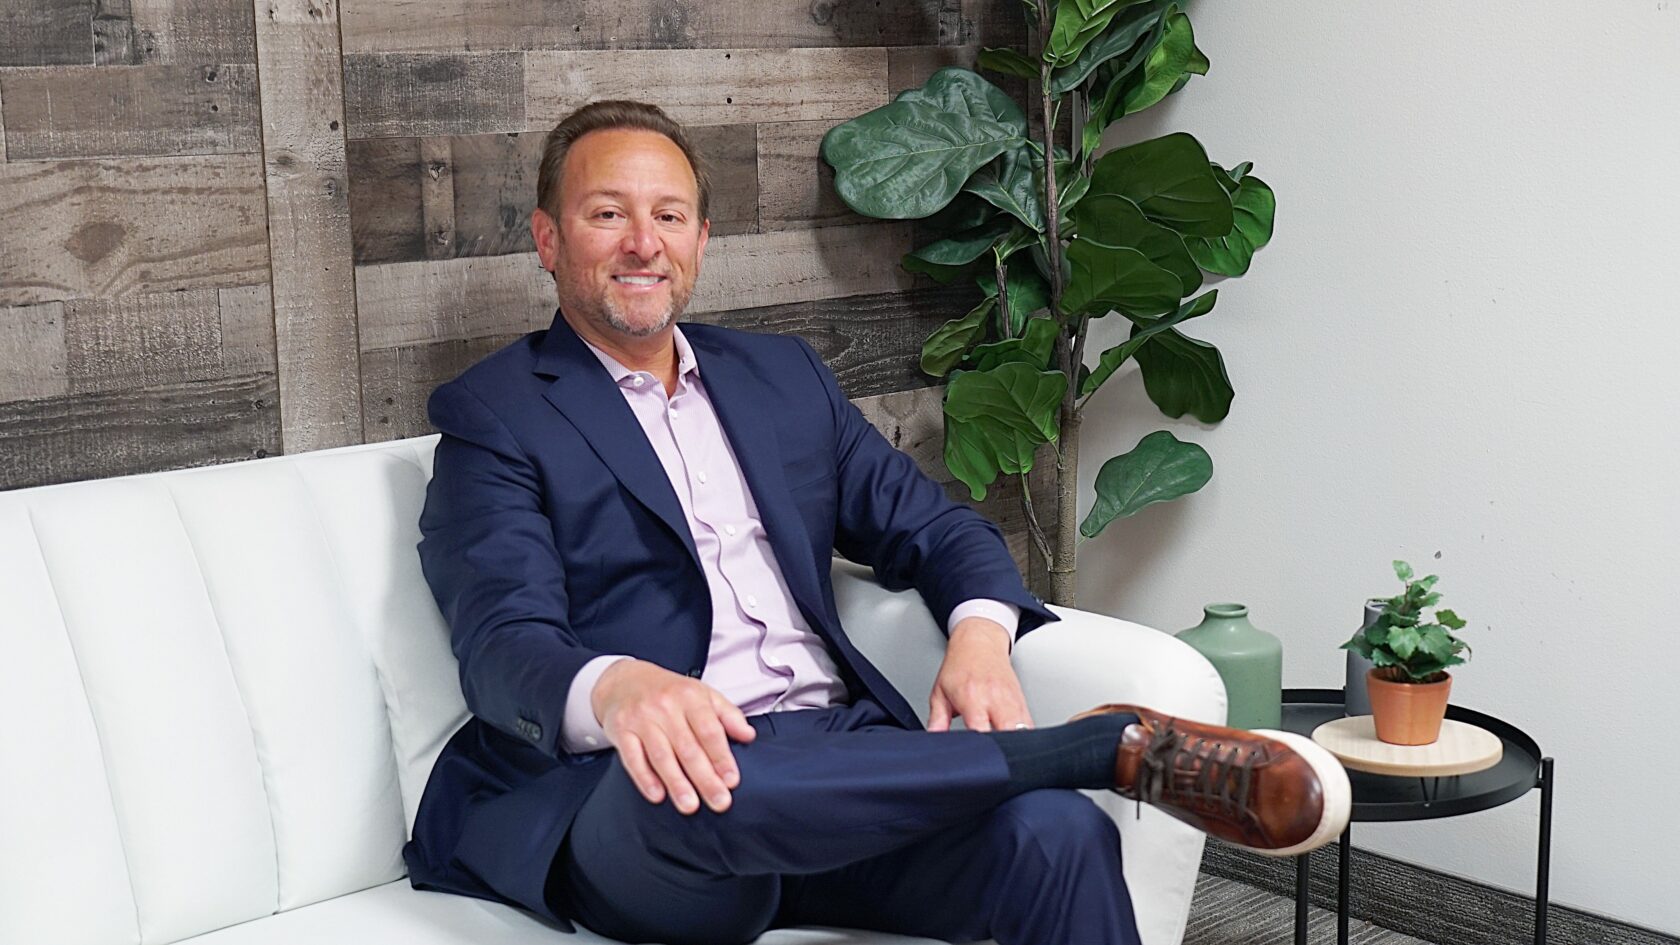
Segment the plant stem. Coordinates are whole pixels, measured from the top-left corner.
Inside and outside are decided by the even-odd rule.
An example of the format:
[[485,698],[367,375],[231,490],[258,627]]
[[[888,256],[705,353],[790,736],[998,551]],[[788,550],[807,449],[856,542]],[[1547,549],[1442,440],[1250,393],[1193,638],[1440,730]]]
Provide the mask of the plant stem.
[[[1065,320],[1057,342],[1058,366],[1069,381],[1061,404],[1056,483],[1058,502],[1054,554],[1048,561],[1051,602],[1064,606],[1075,606],[1077,556],[1077,463],[1080,415],[1077,409],[1077,353],[1083,350],[1081,328],[1069,333]],[[1055,116],[1051,96],[1051,66],[1040,54],[1039,94],[1043,120],[1044,159],[1045,163],[1044,196],[1046,211],[1046,253],[1050,270],[1050,313],[1061,320],[1063,246],[1060,237],[1060,212],[1054,149]],[[1037,0],[1040,42],[1047,42],[1052,28],[1050,4],[1047,0]]]
[[1053,560],[1053,554],[1033,506],[1029,474],[1020,474],[1023,507],[1028,527],[1029,536],[1039,554],[1047,565]]
[[997,298],[999,333],[1000,338],[1007,339],[1013,337],[1013,320],[1009,308],[1006,279],[1007,275],[1007,268],[1001,255],[994,251],[995,275],[997,282]]

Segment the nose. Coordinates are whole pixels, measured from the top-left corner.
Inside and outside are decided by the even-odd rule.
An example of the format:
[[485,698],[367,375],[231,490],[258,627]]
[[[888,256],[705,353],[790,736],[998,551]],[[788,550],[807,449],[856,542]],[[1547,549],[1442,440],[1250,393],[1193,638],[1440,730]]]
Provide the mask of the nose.
[[661,244],[655,226],[655,222],[650,217],[638,216],[631,219],[625,230],[620,249],[624,254],[634,256],[643,261],[650,261],[660,253]]

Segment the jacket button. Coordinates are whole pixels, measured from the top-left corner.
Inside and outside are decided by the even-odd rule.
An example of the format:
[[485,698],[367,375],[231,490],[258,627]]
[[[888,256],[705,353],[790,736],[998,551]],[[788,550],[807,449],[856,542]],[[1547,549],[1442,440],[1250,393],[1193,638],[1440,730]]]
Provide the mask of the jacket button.
[[691,678],[700,678],[702,674],[702,669],[697,668],[689,670],[686,675]]

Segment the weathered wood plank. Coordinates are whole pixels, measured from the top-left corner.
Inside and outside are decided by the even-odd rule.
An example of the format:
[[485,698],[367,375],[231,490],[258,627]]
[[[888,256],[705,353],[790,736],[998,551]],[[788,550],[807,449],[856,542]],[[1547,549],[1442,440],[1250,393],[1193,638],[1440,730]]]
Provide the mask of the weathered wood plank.
[[709,214],[711,237],[756,232],[758,213],[758,152],[755,128],[750,124],[697,126],[688,129],[691,141],[707,168],[711,186]]
[[363,399],[365,414],[364,425],[370,443],[435,432],[428,420],[426,411],[427,401],[432,391],[495,351],[519,338],[519,333],[363,352]]
[[[922,86],[933,73],[943,68],[952,67],[975,68],[980,47],[976,45],[912,47],[888,50],[888,92],[892,95],[909,88]],[[992,73],[985,73],[988,80],[996,81],[998,76]]]
[[96,157],[205,154],[254,152],[260,148],[259,122],[255,65],[180,66],[175,65],[59,67],[16,70],[0,74],[0,93],[5,96],[8,151],[11,161]]
[[0,4],[0,66],[90,65],[94,63],[92,21],[97,4],[96,0],[7,0]]
[[426,259],[450,258],[456,241],[456,227],[455,194],[452,151],[450,138],[424,138],[420,140],[420,181],[424,244]]
[[533,51],[525,55],[525,119],[527,128],[546,130],[580,105],[597,99],[636,98],[661,106],[678,122],[704,124],[846,119],[886,103],[887,51],[881,48],[849,49],[626,50],[594,52]]
[[0,164],[6,163],[8,159],[7,154],[6,140],[3,117],[4,111],[3,94],[3,90],[0,90]]
[[55,397],[69,392],[66,357],[64,302],[52,302],[32,306],[0,307],[0,403],[19,400]]
[[45,163],[14,162],[0,166],[0,266],[0,304],[11,305],[85,297],[109,297],[140,292],[252,284],[269,280],[268,248],[261,160],[255,155],[223,155],[101,161]]
[[[928,476],[943,485],[951,499],[971,505],[999,526],[1021,573],[1028,573],[1028,546],[1030,541],[1019,476],[1000,476],[982,501],[972,501],[968,488],[948,472],[943,460],[943,403],[944,387],[940,386],[852,399],[861,412],[894,446],[911,456]],[[1045,451],[1040,452],[1031,475],[1035,500],[1035,512],[1041,523],[1054,520],[1054,464]]]
[[273,373],[277,371],[272,293],[268,284],[221,289],[217,291],[222,344],[221,351],[223,373],[227,375],[254,373]]
[[454,220],[454,239],[444,248],[450,256],[476,256],[534,252],[530,231],[530,214],[536,203],[537,172],[545,135],[538,133],[457,136],[444,141],[452,157],[454,176],[452,213]]
[[1028,43],[1029,35],[1023,5],[1009,0],[949,0],[947,7],[955,6],[958,10],[955,33],[943,33],[939,41],[943,45],[971,45],[1024,47]]
[[469,134],[526,130],[526,87],[522,54],[515,51],[451,55],[411,54],[361,54],[344,56],[344,104],[351,138]]
[[969,309],[979,292],[972,287],[940,287],[927,289],[698,314],[687,320],[753,331],[799,335],[809,342],[837,377],[846,396],[856,398],[934,385],[937,380],[919,371],[919,352],[926,337],[943,323]]
[[250,459],[276,453],[281,448],[276,384],[273,374],[259,374],[144,388],[109,391],[11,403],[0,409],[0,490]]
[[840,122],[830,121],[764,123],[757,125],[759,228],[763,231],[863,223],[866,218],[851,211],[834,191],[833,170],[820,156],[820,143],[827,131]]
[[486,336],[519,334],[549,325],[557,303],[552,278],[541,268],[535,252],[487,257],[466,257],[449,260],[399,263],[359,267],[357,274],[357,303],[362,351],[405,347],[444,341],[464,341]]
[[411,51],[450,52],[495,49],[618,49],[851,47],[940,44],[943,18],[946,32],[961,29],[957,0],[920,0],[885,4],[868,0],[840,0],[722,3],[711,0],[578,0],[562,3],[533,0],[499,0],[494,4],[471,0],[345,0],[342,17],[346,53]]
[[216,288],[185,291],[126,296],[116,299],[87,299],[71,301],[65,305],[65,337],[70,394],[158,386],[223,376],[220,306]]
[[427,259],[420,151],[420,138],[351,139],[347,144],[347,153],[353,256],[356,265]]
[[135,61],[141,63],[174,63],[186,65],[201,65],[219,63],[256,63],[254,5],[250,0],[129,0]]
[[256,34],[261,81],[264,165],[267,183],[269,233],[273,247],[272,285],[282,428],[287,449],[296,452],[362,442],[359,368],[352,250],[337,13],[332,0],[259,0]]
[[[497,256],[363,266],[358,269],[357,292],[361,343],[363,351],[524,332],[548,326],[556,304],[552,278],[542,269],[535,252]],[[896,263],[908,246],[909,230],[906,224],[873,225],[720,237],[710,241],[688,314],[694,314],[904,291],[912,282]]]
[[[357,265],[444,258],[532,252],[529,218],[536,201],[536,177],[546,133],[532,132],[428,138],[352,139],[349,149],[352,224]],[[695,144],[710,167],[713,185],[712,234],[718,236],[752,231],[757,215],[756,146],[753,125],[700,126],[690,130]]]
[[138,63],[130,13],[130,0],[98,0],[95,5],[91,25],[95,64],[103,66],[116,65],[130,65]]
[[873,223],[850,227],[834,227],[721,237],[709,242],[699,279],[688,312],[699,313],[900,291],[913,287],[911,278],[897,263],[911,247],[911,225],[899,223]]

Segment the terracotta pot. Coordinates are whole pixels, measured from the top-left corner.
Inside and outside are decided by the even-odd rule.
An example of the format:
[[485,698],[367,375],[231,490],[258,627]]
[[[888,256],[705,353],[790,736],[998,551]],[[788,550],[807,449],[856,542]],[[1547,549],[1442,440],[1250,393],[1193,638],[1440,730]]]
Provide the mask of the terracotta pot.
[[1438,738],[1450,696],[1451,676],[1432,683],[1396,682],[1380,677],[1378,670],[1372,669],[1367,676],[1367,685],[1377,737],[1385,743],[1411,746],[1433,744]]

